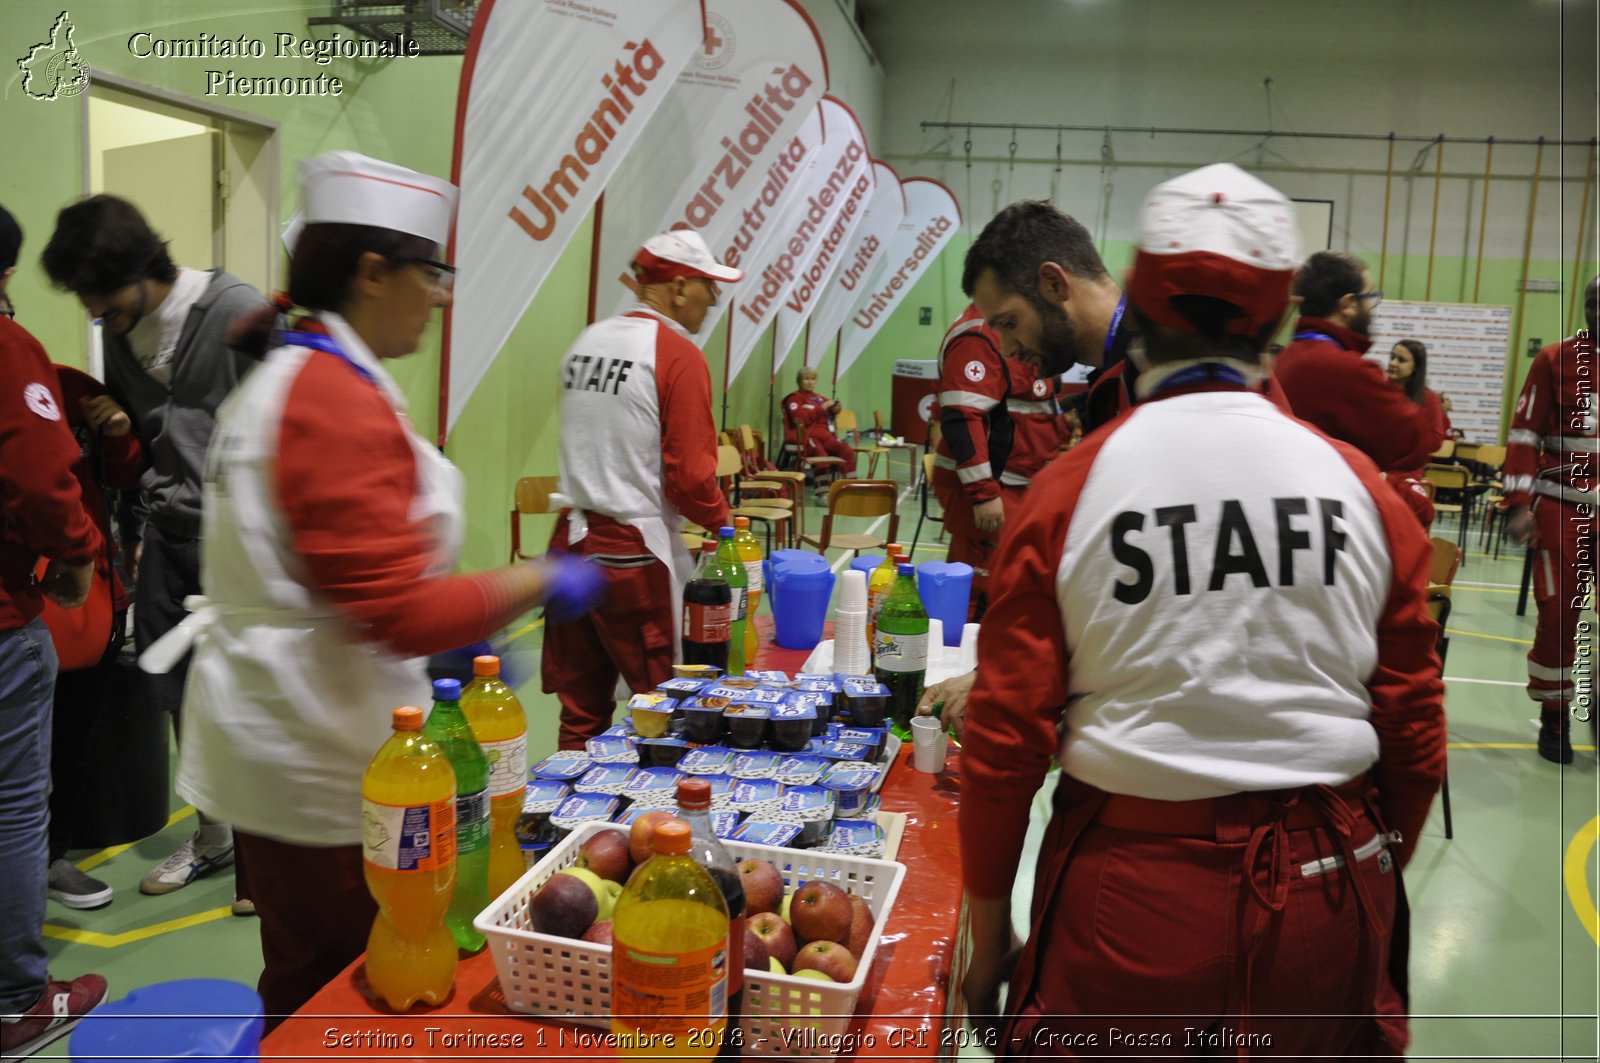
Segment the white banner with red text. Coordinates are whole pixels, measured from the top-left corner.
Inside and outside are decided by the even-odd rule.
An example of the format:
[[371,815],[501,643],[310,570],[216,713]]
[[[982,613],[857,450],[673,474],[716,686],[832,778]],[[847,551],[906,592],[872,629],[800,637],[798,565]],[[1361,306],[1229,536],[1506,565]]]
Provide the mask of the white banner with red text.
[[812,311],[806,336],[805,366],[816,368],[835,339],[853,303],[867,280],[875,274],[875,267],[884,260],[889,244],[905,216],[905,195],[898,174],[884,162],[873,160],[877,184],[866,214],[840,264]]
[[841,331],[836,378],[843,376],[923,274],[923,270],[934,261],[960,229],[961,215],[954,195],[942,183],[928,178],[914,177],[902,181],[906,204],[904,217],[885,252],[878,271],[860,293]]
[[624,311],[635,302],[628,264],[637,248],[653,234],[678,227],[698,230],[721,260],[742,233],[746,252],[762,224],[762,193],[772,178],[793,169],[792,141],[827,89],[827,67],[823,45],[813,23],[796,0],[714,0],[706,6],[707,35],[605,190],[596,238],[597,290],[594,304],[602,315]]
[[461,72],[452,178],[462,189],[452,252],[461,280],[447,315],[442,363],[440,437],[442,441],[605,186],[704,39],[705,24],[700,0],[485,0],[479,5]]
[[727,382],[736,378],[756,344],[796,285],[804,281],[815,285],[842,250],[872,195],[874,176],[864,133],[848,107],[830,96],[821,102],[823,143],[813,163],[790,189],[766,251],[748,260],[745,279],[735,286],[728,301],[729,326]]

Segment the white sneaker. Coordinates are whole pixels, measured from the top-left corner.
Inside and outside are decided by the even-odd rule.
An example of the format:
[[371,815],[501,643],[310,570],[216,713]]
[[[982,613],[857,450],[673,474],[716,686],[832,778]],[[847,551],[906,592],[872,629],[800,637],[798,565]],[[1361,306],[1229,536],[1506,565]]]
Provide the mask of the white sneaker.
[[49,864],[47,896],[69,908],[83,910],[96,909],[110,904],[113,898],[114,888],[90,876],[63,857]]
[[160,895],[178,890],[195,880],[232,864],[234,855],[232,843],[212,849],[200,849],[194,838],[190,837],[184,841],[177,851],[146,875],[140,882],[140,891],[145,894]]

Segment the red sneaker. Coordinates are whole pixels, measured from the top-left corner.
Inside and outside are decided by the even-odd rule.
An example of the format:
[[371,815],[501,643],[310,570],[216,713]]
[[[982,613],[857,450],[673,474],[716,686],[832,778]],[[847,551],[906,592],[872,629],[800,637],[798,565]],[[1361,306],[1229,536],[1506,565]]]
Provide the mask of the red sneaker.
[[0,1016],[0,1057],[9,1059],[27,1056],[67,1033],[86,1015],[105,1000],[108,994],[107,981],[99,975],[87,974],[68,982],[51,980],[37,1002],[22,1014]]

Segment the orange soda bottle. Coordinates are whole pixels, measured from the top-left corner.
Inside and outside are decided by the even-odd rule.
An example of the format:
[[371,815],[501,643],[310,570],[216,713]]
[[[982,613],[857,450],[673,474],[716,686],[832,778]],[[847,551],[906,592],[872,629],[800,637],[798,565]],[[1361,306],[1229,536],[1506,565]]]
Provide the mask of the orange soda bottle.
[[716,1056],[726,1029],[727,1008],[729,912],[723,894],[707,870],[691,857],[691,825],[676,819],[660,823],[652,834],[655,855],[635,870],[617,901],[613,917],[612,996],[612,1029],[619,1057],[653,1057],[708,1061]]
[[764,590],[763,550],[759,541],[750,530],[750,521],[748,517],[736,517],[734,521],[735,529],[734,542],[736,553],[747,575],[747,591],[745,641],[744,645],[746,668],[752,667],[761,645],[755,622],[756,610]]
[[366,970],[371,990],[393,1009],[403,1011],[419,1000],[439,1005],[451,994],[457,963],[457,946],[444,920],[454,892],[456,872],[455,806],[456,784],[454,771],[443,750],[422,732],[423,711],[409,705],[393,710],[393,732],[369,764],[362,781],[364,878],[380,910],[368,939]]
[[488,871],[488,895],[491,900],[500,896],[522,876],[527,867],[515,830],[523,807],[527,771],[527,726],[525,713],[515,693],[500,677],[501,665],[499,656],[483,655],[474,658],[474,680],[462,691],[460,703],[470,727],[488,759],[490,833]]

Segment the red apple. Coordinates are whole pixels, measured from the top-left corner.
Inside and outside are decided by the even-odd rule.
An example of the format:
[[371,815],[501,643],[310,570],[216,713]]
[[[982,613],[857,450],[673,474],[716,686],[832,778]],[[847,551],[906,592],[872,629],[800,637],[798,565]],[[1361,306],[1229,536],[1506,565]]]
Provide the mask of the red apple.
[[752,858],[741,861],[738,866],[745,895],[746,911],[749,915],[760,912],[778,912],[785,893],[785,883],[781,873],[769,860]]
[[853,918],[848,894],[836,885],[825,881],[813,881],[805,884],[794,894],[791,906],[791,923],[798,939],[805,942],[830,941],[842,944],[849,932]]
[[833,941],[820,940],[808,943],[800,949],[795,958],[793,969],[795,973],[805,970],[814,970],[826,975],[836,982],[850,982],[855,976],[858,963],[856,958],[845,946]]
[[747,922],[745,930],[744,960],[746,969],[754,970],[764,973],[769,972],[769,954],[766,942],[760,935],[750,928]]
[[576,939],[595,922],[599,906],[593,891],[584,881],[576,876],[558,873],[552,876],[532,897],[529,904],[529,914],[533,929],[537,932]]
[[625,884],[631,869],[630,838],[619,830],[602,830],[589,838],[581,846],[573,865],[590,870],[603,879]]
[[601,920],[592,924],[581,936],[581,940],[601,945],[613,946],[613,925],[611,920]]
[[858,959],[864,956],[873,936],[874,920],[870,909],[862,897],[850,893],[849,898],[852,910],[852,921],[844,943],[847,949]]
[[642,864],[653,855],[653,835],[656,825],[666,820],[675,818],[672,812],[664,810],[654,810],[642,814],[634,820],[630,828],[628,843],[630,855],[635,865]]
[[771,959],[775,959],[787,969],[792,962],[797,948],[797,942],[792,928],[778,915],[772,912],[763,912],[750,917],[746,927],[762,939],[767,953]]

